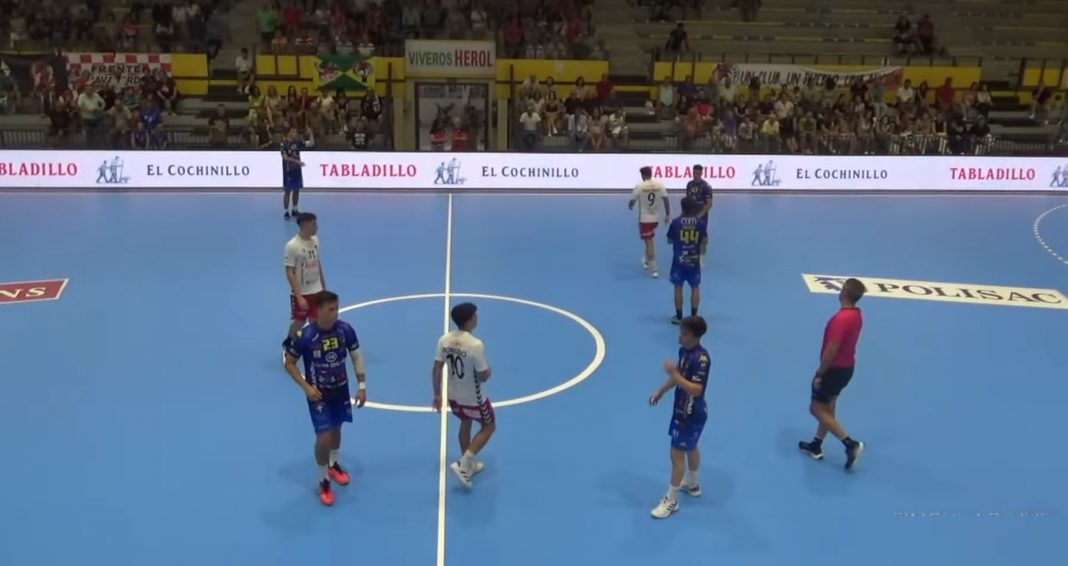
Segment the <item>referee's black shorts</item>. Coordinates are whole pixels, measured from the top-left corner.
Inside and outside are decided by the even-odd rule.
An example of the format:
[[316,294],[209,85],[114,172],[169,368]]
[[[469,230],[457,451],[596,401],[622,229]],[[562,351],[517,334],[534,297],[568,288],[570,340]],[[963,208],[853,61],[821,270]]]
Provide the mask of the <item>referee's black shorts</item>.
[[849,383],[853,375],[854,371],[854,367],[831,367],[826,373],[821,381],[820,387],[817,389],[813,383],[811,400],[823,403],[828,403],[836,399]]

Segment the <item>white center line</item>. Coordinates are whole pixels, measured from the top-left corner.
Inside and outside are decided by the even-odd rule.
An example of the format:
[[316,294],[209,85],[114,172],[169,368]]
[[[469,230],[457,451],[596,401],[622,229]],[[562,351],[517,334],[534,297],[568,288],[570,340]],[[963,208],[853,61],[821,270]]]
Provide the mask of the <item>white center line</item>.
[[[440,415],[440,429],[438,497],[437,553],[436,566],[445,566],[446,521],[446,485],[448,461],[448,419],[448,413],[446,407],[448,396],[448,380],[445,368],[443,367],[441,395],[443,405]],[[448,333],[450,328],[452,250],[453,194],[449,193],[448,198],[445,263],[444,304],[444,312],[443,333]]]

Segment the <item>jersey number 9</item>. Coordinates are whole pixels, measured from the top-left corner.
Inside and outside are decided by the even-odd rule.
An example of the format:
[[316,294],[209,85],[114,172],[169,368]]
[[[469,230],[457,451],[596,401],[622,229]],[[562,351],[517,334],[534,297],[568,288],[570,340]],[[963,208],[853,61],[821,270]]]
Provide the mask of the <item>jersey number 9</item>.
[[699,232],[696,228],[692,227],[688,227],[681,230],[680,238],[683,243],[697,243],[700,238]]
[[464,379],[465,367],[463,360],[458,356],[452,355],[448,355],[446,359],[452,374],[458,379]]
[[646,198],[650,206],[654,205],[656,201],[657,195],[652,192],[648,192]]

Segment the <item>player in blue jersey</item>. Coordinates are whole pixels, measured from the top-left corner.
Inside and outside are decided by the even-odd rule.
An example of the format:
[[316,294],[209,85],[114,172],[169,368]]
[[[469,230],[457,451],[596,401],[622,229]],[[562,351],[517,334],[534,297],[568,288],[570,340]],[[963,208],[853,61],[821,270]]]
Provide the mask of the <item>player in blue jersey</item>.
[[[304,391],[316,436],[315,455],[320,471],[319,493],[321,502],[329,506],[335,502],[330,479],[343,486],[349,483],[349,474],[340,466],[339,457],[342,424],[353,420],[352,409],[346,364],[346,359],[351,359],[358,382],[356,406],[361,407],[366,403],[366,374],[362,352],[356,333],[351,325],[338,319],[339,301],[337,294],[323,290],[317,297],[318,315],[316,321],[305,325],[287,347],[286,368],[289,375]],[[304,376],[296,365],[298,360],[303,360]]]
[[707,228],[697,215],[702,208],[690,197],[683,197],[682,202],[682,215],[671,223],[667,236],[673,247],[673,259],[669,278],[674,286],[675,317],[671,320],[673,324],[679,324],[682,319],[683,285],[688,284],[691,289],[691,316],[697,316],[700,299],[701,270],[700,263],[700,251],[707,241]]
[[707,329],[707,323],[700,316],[691,316],[681,322],[679,342],[680,346],[677,363],[668,360],[664,361],[664,369],[668,376],[666,383],[648,400],[654,407],[668,391],[674,388],[674,406],[669,432],[671,439],[670,457],[672,469],[668,493],[657,507],[652,510],[652,517],[660,519],[666,518],[679,509],[678,492],[683,491],[694,497],[701,495],[698,477],[701,455],[697,446],[708,416],[705,394],[710,374],[710,356],[700,342]]
[[301,136],[296,128],[290,128],[285,139],[281,142],[281,150],[283,170],[283,185],[284,193],[283,197],[284,217],[287,220],[299,214],[298,207],[300,191],[303,187],[302,168],[306,165],[301,159],[301,151],[314,145],[314,138],[305,139]]
[[[697,215],[699,219],[703,222],[707,235],[709,214],[713,204],[713,194],[711,186],[703,178],[703,166],[699,164],[692,167],[693,179],[687,183],[685,191],[687,196],[695,200],[700,207],[700,211]],[[707,249],[707,241],[701,247],[700,257],[701,267],[705,267],[705,260]]]

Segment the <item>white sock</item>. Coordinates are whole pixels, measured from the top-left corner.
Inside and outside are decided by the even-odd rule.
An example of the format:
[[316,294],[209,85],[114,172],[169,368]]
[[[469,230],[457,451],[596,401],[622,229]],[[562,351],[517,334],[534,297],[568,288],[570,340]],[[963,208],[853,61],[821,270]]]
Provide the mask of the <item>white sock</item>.
[[329,451],[329,466],[332,467],[338,464],[339,454],[339,449]]
[[698,485],[698,471],[691,471],[687,470],[686,474],[683,480],[683,485],[686,486],[693,487]]
[[319,466],[321,475],[321,480],[328,480],[329,478],[329,472],[328,474],[329,467],[324,465],[325,466]]
[[461,468],[465,470],[469,470],[473,467],[475,460],[475,454],[471,450],[467,450],[462,457],[460,462]]
[[677,502],[677,497],[678,491],[680,490],[680,486],[670,485],[666,498],[670,502]]

